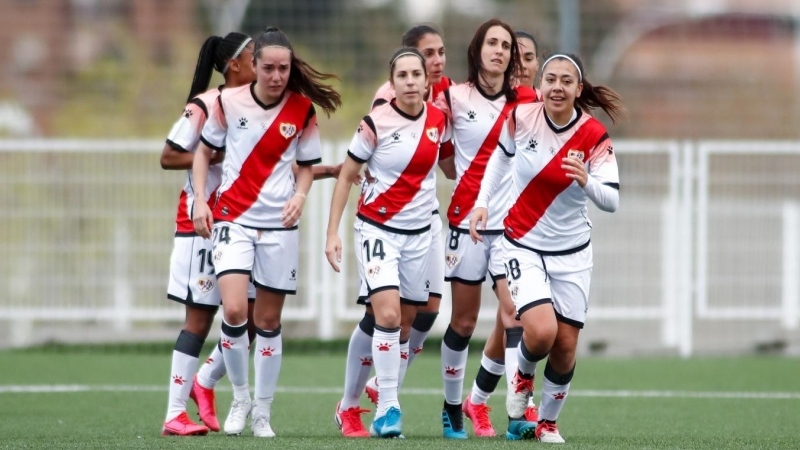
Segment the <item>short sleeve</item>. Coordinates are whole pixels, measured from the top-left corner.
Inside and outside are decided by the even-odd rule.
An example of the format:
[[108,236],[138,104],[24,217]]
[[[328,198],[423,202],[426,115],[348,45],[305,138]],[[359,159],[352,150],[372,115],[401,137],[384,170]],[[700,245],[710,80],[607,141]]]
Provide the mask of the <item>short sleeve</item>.
[[312,103],[310,107],[304,128],[298,138],[298,143],[296,157],[297,164],[303,166],[317,164],[321,163],[321,145],[319,129],[315,109]]
[[219,151],[224,151],[227,132],[227,122],[225,116],[223,105],[222,94],[218,98],[218,106],[212,110],[209,117],[202,130],[201,141],[212,149]]
[[377,138],[374,124],[370,116],[365,116],[359,125],[355,134],[351,142],[348,150],[348,154],[351,158],[360,163],[364,163],[368,161],[373,154],[377,145]]
[[610,137],[606,134],[596,146],[592,149],[590,157],[588,161],[588,170],[589,174],[602,184],[619,190],[619,180],[618,167],[615,154]]
[[175,123],[170,131],[166,141],[170,146],[176,150],[183,152],[194,152],[199,141],[203,127],[206,122],[207,115],[205,106],[200,99],[196,99],[187,104],[181,116]]

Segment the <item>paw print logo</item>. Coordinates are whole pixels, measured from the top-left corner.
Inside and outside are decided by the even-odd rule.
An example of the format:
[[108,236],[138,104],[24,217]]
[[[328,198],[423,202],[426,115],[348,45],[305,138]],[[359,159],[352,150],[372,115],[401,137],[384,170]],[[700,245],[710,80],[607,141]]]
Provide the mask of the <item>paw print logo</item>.
[[239,127],[242,128],[246,128],[246,127],[248,123],[248,119],[243,117],[239,119]]
[[404,360],[408,360],[409,354],[408,352],[401,352],[400,355],[401,359]]
[[175,375],[171,378],[173,379],[173,383],[179,385],[184,385],[186,381],[187,380],[178,375]]
[[567,396],[567,392],[560,392],[555,394],[554,393],[553,398],[556,400],[562,400]]
[[445,373],[448,375],[455,376],[458,372],[460,369],[453,367],[449,366],[445,366]]
[[187,108],[187,109],[184,110],[183,115],[184,117],[188,119],[189,118],[193,115],[193,111]]
[[391,136],[394,142],[399,142],[400,138],[400,133],[398,132],[394,132]]
[[423,347],[419,346],[421,347],[417,347],[413,349],[412,348],[412,352],[416,355],[422,352]]
[[361,132],[363,129],[363,124],[359,124],[358,128],[357,129],[357,133],[361,133]]
[[221,344],[223,348],[228,349],[232,349],[232,348],[234,344],[233,342],[226,339],[222,339]]
[[380,343],[377,345],[378,351],[385,352],[389,351],[392,345],[393,344],[387,343]]
[[360,357],[361,365],[367,367],[371,367],[373,364],[373,359],[369,357]]
[[214,359],[210,357],[205,361],[205,364],[210,364],[214,362]]
[[469,120],[475,120],[476,118],[476,112],[474,111],[470,111],[467,113]]
[[426,291],[430,290],[430,281],[428,280],[426,280],[425,285],[425,289]]
[[611,146],[608,147],[608,152],[609,154],[613,154],[613,147]]
[[296,279],[296,269],[292,269],[290,273],[290,280],[292,280],[292,281]]
[[269,347],[263,348],[260,351],[262,356],[273,356],[273,351],[274,353],[275,349],[268,346]]
[[536,148],[538,144],[538,142],[533,138],[531,138],[528,143],[527,148],[530,151],[536,152],[537,151]]

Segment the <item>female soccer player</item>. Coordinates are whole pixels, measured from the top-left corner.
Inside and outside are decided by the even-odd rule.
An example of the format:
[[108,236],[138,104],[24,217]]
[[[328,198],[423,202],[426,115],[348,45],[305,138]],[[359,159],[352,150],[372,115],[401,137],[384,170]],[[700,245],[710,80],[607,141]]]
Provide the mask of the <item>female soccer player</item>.
[[[479,27],[470,44],[468,51],[468,83],[452,87],[439,96],[436,103],[446,114],[452,123],[455,152],[456,184],[448,211],[450,233],[446,241],[446,280],[451,281],[453,303],[451,320],[442,343],[442,373],[445,389],[445,399],[442,417],[445,438],[465,439],[462,410],[473,422],[476,436],[490,437],[495,435],[488,413],[486,402],[504,372],[502,352],[493,359],[484,355],[472,394],[463,405],[461,400],[467,356],[468,344],[476,324],[481,298],[481,286],[488,272],[494,283],[494,288],[500,302],[511,304],[511,299],[503,279],[501,238],[502,226],[498,218],[485,232],[487,240],[475,246],[467,237],[469,221],[489,157],[497,146],[503,120],[515,105],[537,100],[535,90],[521,86],[514,87],[514,74],[520,73],[520,57],[513,30],[506,24],[494,18]],[[501,219],[507,209],[504,198],[499,196],[492,206]],[[511,323],[503,324],[506,330],[518,326],[511,317]]]
[[[193,189],[191,170],[188,171],[186,184],[180,196],[173,250],[170,263],[168,298],[186,305],[185,325],[178,338],[173,352],[168,407],[162,435],[188,435],[207,434],[208,430],[220,431],[215,409],[214,387],[225,373],[225,367],[219,346],[215,349],[197,375],[193,377],[200,353],[220,303],[220,297],[212,259],[211,243],[196,235],[189,215],[197,192],[204,192],[204,201],[219,184],[222,172],[220,163],[223,153],[216,153],[212,158],[205,190]],[[253,44],[249,36],[239,33],[231,33],[224,37],[212,36],[207,39],[201,49],[185,110],[170,132],[161,157],[161,167],[168,170],[190,170],[202,129],[210,112],[217,108],[217,98],[222,88],[233,88],[252,82],[256,76],[252,66]],[[186,414],[186,403],[190,396],[197,402],[201,419],[206,426],[193,423]],[[224,75],[226,85],[207,90],[214,69]]]
[[538,49],[538,45],[533,35],[525,31],[519,30],[515,32],[521,60],[521,72],[517,74],[516,78],[518,85],[534,88],[535,77],[539,70]]
[[[538,361],[547,357],[535,437],[543,442],[564,443],[555,423],[568,394],[575,367],[575,354],[579,332],[585,323],[592,266],[591,223],[587,216],[587,203],[589,199],[601,210],[614,213],[619,203],[619,184],[617,163],[611,142],[604,126],[585,112],[600,107],[615,122],[623,112],[620,97],[610,88],[589,84],[580,60],[575,55],[555,54],[543,64],[542,85],[543,103],[518,105],[505,124],[499,147],[490,160],[470,224],[470,234],[475,242],[485,239],[481,232],[492,219],[487,207],[506,173],[512,172],[512,205],[504,222],[504,261],[512,297],[524,329],[523,338],[518,348],[518,369],[513,382],[515,388],[507,403],[510,419],[522,418],[532,392],[532,378]],[[527,429],[524,437],[531,437]]]
[[[275,437],[269,422],[272,402],[280,369],[282,351],[281,314],[286,294],[294,294],[297,287],[298,223],[313,176],[311,165],[320,162],[320,142],[314,103],[322,107],[329,115],[342,104],[339,94],[321,81],[336,77],[317,71],[297,57],[287,37],[280,29],[270,27],[256,41],[253,61],[257,78],[253,84],[222,92],[218,106],[202,131],[202,143],[195,158],[193,179],[196,189],[205,189],[205,178],[213,151],[225,152],[223,178],[213,202],[213,211],[205,201],[195,201],[193,220],[196,232],[206,238],[211,238],[213,229],[214,261],[223,302],[222,351],[234,391],[234,398],[224,426],[226,434],[241,434],[251,410],[248,376],[249,342],[245,334],[247,326],[247,284],[251,275],[257,289],[254,316],[257,337],[255,343],[255,399],[252,405],[252,432],[257,437]],[[292,160],[298,163],[297,176],[293,175]]]
[[[375,320],[373,312],[366,295],[366,287],[362,285],[362,291],[358,303],[367,305],[367,311],[351,336],[346,363],[344,396],[337,406],[334,418],[344,437],[363,437],[368,435],[359,416],[370,411],[359,407],[359,398],[364,391],[376,406],[379,400],[376,376],[366,381],[372,367],[372,338]],[[401,363],[399,377],[400,386],[408,367],[422,350],[423,344],[437,317],[444,283],[444,256],[441,235],[442,224],[438,212],[438,199],[434,198],[433,214],[431,226],[432,243],[429,249],[428,277],[430,284],[428,303],[422,306],[404,305],[401,320]],[[423,97],[424,101],[432,101],[441,92],[451,86],[451,80],[443,75],[446,62],[445,49],[442,38],[438,31],[426,24],[410,28],[402,38],[402,46],[416,48],[425,58],[425,63],[428,74],[428,84]],[[439,165],[447,178],[454,179],[455,171],[452,156],[452,146],[449,142],[441,147]],[[373,101],[373,109],[394,99],[396,94],[389,80],[377,92]]]
[[431,244],[431,210],[434,202],[436,182],[435,170],[441,139],[445,137],[445,118],[441,111],[423,102],[427,79],[425,59],[417,49],[405,46],[394,54],[390,63],[390,80],[397,97],[393,101],[378,106],[361,122],[351,144],[333,195],[327,234],[326,255],[333,268],[338,272],[342,249],[338,231],[350,188],[349,182],[366,162],[373,179],[366,185],[359,202],[354,241],[361,277],[374,312],[375,321],[372,339],[372,356],[379,384],[379,403],[370,431],[371,436],[395,437],[401,434],[402,416],[398,399],[398,381],[401,358],[400,341],[401,303],[423,305],[429,298],[428,255]]

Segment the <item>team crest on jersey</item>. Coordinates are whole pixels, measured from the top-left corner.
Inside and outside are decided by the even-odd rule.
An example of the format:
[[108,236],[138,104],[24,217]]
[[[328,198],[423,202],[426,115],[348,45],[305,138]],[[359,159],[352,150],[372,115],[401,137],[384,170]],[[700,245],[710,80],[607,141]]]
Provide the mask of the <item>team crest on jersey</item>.
[[198,284],[201,292],[203,293],[207,293],[209,292],[213,289],[214,285],[213,281],[207,278],[201,277],[198,280]]
[[381,271],[381,266],[377,264],[375,264],[367,268],[367,273],[368,277],[373,278],[373,279],[380,275]]
[[568,152],[568,157],[574,157],[583,162],[584,160],[584,155],[585,155],[583,151],[570,149]]
[[288,123],[281,123],[279,127],[279,130],[281,134],[284,138],[288,139],[294,136],[297,130],[296,126],[294,124]]
[[426,129],[426,133],[427,137],[434,143],[438,143],[439,135],[438,128],[434,127]]
[[455,268],[459,263],[460,262],[460,258],[458,254],[452,253],[448,253],[445,258],[447,266],[451,269]]

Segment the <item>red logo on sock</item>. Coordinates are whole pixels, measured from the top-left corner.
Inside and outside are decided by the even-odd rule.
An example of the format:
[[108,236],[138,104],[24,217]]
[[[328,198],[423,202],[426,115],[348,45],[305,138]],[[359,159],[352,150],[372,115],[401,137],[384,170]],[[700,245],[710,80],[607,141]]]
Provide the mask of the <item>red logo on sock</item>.
[[562,400],[567,396],[567,392],[561,392],[553,395],[553,398],[556,400]]
[[222,339],[221,342],[222,347],[227,349],[231,349],[234,345],[234,343],[233,342],[226,339]]
[[445,373],[453,376],[457,374],[457,373],[460,369],[454,367],[446,366],[445,367]]
[[393,344],[387,343],[379,343],[377,346],[378,350],[384,352],[389,351],[392,345]]
[[213,358],[209,357],[206,361],[206,362],[204,363],[209,364],[214,362]]
[[415,347],[417,348],[412,349],[412,351],[414,354],[418,354],[421,353],[422,349],[421,345],[420,347]]
[[373,359],[369,357],[362,357],[364,358],[360,358],[362,367],[363,366],[368,366],[368,367],[373,365]]
[[408,356],[409,356],[408,352],[401,352],[400,357],[404,360],[408,360]]
[[184,385],[184,384],[186,380],[182,377],[178,375],[174,375],[173,378],[172,376],[174,384],[180,385]]
[[270,347],[267,347],[260,350],[262,356],[272,356],[275,349]]

